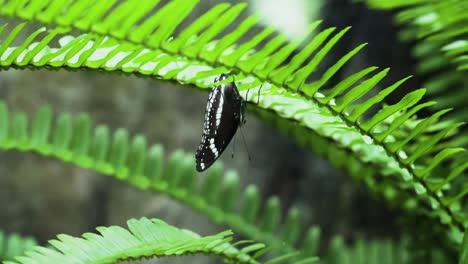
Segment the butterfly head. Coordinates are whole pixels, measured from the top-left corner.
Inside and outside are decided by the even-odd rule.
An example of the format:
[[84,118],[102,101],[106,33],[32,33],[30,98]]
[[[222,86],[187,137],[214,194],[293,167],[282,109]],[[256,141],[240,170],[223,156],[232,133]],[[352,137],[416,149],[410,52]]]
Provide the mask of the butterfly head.
[[223,74],[218,75],[220,76],[215,77],[214,81],[215,83],[220,82],[227,79],[229,76],[229,74],[227,74],[223,73]]

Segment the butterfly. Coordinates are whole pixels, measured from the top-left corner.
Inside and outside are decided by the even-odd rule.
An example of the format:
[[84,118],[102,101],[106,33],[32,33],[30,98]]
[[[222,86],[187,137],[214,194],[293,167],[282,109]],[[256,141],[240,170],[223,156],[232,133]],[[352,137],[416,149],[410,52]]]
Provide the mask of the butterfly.
[[[207,169],[218,159],[232,139],[239,127],[245,123],[245,103],[238,90],[234,81],[216,86],[210,92],[206,107],[206,110],[204,119],[202,139],[195,155],[197,171],[201,172]],[[229,74],[221,74],[214,79],[215,84],[229,78]]]

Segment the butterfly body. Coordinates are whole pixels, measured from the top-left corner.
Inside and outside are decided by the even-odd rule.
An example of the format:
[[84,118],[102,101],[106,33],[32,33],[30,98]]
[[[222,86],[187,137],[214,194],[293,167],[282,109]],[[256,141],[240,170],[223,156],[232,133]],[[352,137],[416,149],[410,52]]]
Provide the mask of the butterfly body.
[[[244,117],[245,111],[245,103],[240,94],[235,83],[230,81],[230,83],[222,84],[213,88],[209,95],[204,119],[202,139],[195,156],[196,160],[196,169],[200,172],[205,170],[211,166],[219,157],[233,138],[237,130],[245,121]],[[215,78],[215,82],[223,81],[229,77],[227,74],[222,74]]]

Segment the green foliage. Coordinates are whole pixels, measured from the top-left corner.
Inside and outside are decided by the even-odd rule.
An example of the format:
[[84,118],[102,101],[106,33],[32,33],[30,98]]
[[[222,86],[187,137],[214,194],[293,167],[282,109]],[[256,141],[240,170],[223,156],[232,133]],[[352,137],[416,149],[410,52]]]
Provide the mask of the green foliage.
[[468,263],[468,236],[466,232],[465,231],[465,235],[463,237],[463,242],[460,251],[460,259],[459,264],[464,264]]
[[[360,264],[390,264],[397,263],[401,264],[424,263],[452,263],[437,249],[430,252],[421,252],[421,250],[416,248],[411,248],[408,240],[404,239],[400,241],[396,240],[367,240],[359,238],[354,241],[351,246],[345,244],[344,239],[338,236],[333,238],[327,253],[321,262],[324,264],[343,264],[347,263]],[[429,258],[425,259],[421,258],[421,253],[425,254],[429,254]]]
[[[248,186],[245,191],[240,191],[238,173],[229,170],[224,177],[221,162],[216,163],[208,172],[201,183],[195,170],[193,153],[186,153],[181,150],[177,150],[170,154],[167,161],[162,145],[147,146],[145,138],[140,134],[130,139],[127,130],[120,128],[111,135],[107,126],[101,125],[93,128],[90,117],[82,112],[74,119],[69,113],[62,113],[55,119],[49,106],[41,107],[32,121],[22,112],[9,114],[5,103],[0,101],[0,149],[8,150],[31,151],[104,174],[126,182],[138,188],[163,193],[211,218],[214,222],[227,224],[237,232],[257,241],[262,241],[278,253],[295,254],[300,249],[308,254],[302,256],[306,259],[316,254],[316,250],[311,250],[304,245],[298,248],[299,237],[296,233],[302,228],[297,209],[293,208],[287,213],[285,225],[281,226],[279,200],[275,197],[270,198],[266,205],[262,206],[257,188],[253,185]],[[259,210],[265,206],[263,214]]]
[[[428,90],[428,94],[439,103],[430,108],[437,110],[449,107],[457,107],[449,116],[455,120],[468,121],[466,100],[468,92],[465,75],[468,68],[468,42],[465,37],[468,30],[468,19],[466,15],[468,8],[466,1],[450,0],[412,0],[406,1],[396,0],[364,0],[371,8],[382,9],[398,9],[395,18],[395,23],[401,27],[400,38],[405,41],[417,41],[412,53],[419,61],[417,68],[420,74],[427,78],[424,85]],[[467,146],[468,140],[464,134],[464,146]]]
[[[431,110],[440,113],[444,107],[454,107],[447,117],[455,121],[468,121],[467,113],[466,94],[468,94],[466,74],[468,67],[466,56],[468,49],[466,34],[468,27],[468,19],[466,15],[468,8],[466,1],[446,0],[435,1],[427,0],[394,1],[384,0],[367,0],[365,1],[371,8],[384,9],[397,9],[395,20],[396,24],[400,26],[400,38],[405,41],[417,41],[412,52],[419,62],[417,69],[420,74],[426,77],[425,84],[428,90],[428,95],[439,103],[429,106]],[[457,147],[468,145],[468,137],[465,129],[453,136],[452,142],[448,144]],[[458,191],[457,197],[465,195],[468,190],[466,186],[466,172],[462,172],[464,181],[454,183],[451,188]],[[464,153],[449,166],[452,167],[466,162],[468,155]],[[451,151],[447,150],[438,154],[439,158],[450,155]],[[466,171],[466,164],[455,171]],[[466,212],[467,206],[466,201],[460,204]],[[453,171],[448,174],[447,179],[451,179]],[[435,182],[431,183],[437,185],[444,182]],[[425,169],[421,169],[421,173],[426,173]],[[449,198],[447,202],[453,200]]]
[[[53,29],[37,28],[24,40],[16,40],[26,24],[19,24],[6,33],[0,48],[0,66],[20,68],[76,68],[126,72],[190,84],[200,88],[211,87],[214,75],[233,71],[239,89],[260,93],[258,88],[262,85],[260,104],[250,106],[258,112],[267,111],[273,114],[268,118],[295,139],[313,149],[387,199],[390,203],[411,209],[407,213],[432,218],[435,225],[443,225],[447,232],[443,240],[459,246],[468,221],[466,175],[468,164],[462,142],[468,142],[466,137],[457,135],[462,123],[440,120],[449,110],[422,99],[427,90],[419,89],[407,94],[394,105],[384,105],[380,102],[401,86],[406,78],[374,94],[374,89],[388,73],[389,69],[378,71],[375,66],[359,70],[332,87],[328,87],[328,81],[366,45],[360,45],[347,53],[315,80],[308,79],[349,28],[336,31],[335,27],[316,32],[320,22],[313,23],[308,33],[301,39],[290,43],[270,27],[244,41],[240,40],[256,23],[259,17],[251,16],[243,20],[230,32],[226,30],[237,18],[246,5],[218,4],[185,27],[182,23],[198,1],[174,0],[158,6],[158,1],[102,1],[97,4],[86,0],[67,1],[11,0],[0,5],[0,14],[26,21],[38,21]],[[162,146],[147,147],[144,137],[138,135],[131,141],[125,129],[116,130],[111,139],[107,127],[91,128],[89,117],[81,115],[73,123],[69,115],[61,115],[52,128],[50,110],[44,108],[39,112],[30,135],[26,115],[18,114],[9,122],[4,104],[0,116],[0,148],[33,151],[117,177],[143,189],[151,189],[165,193],[204,213],[217,222],[226,223],[236,230],[273,247],[288,242],[282,249],[287,252],[295,252],[298,228],[297,210],[289,210],[283,232],[275,232],[281,224],[279,202],[275,197],[268,201],[261,222],[255,223],[260,206],[258,193],[251,186],[244,192],[239,191],[237,174],[230,172],[222,180],[220,167],[211,169],[201,189],[196,186],[197,176],[193,168],[193,156],[179,151],[174,152],[168,162],[163,161]],[[427,118],[415,118],[416,114],[427,106],[439,110]],[[249,202],[241,207],[236,202],[241,194]],[[303,244],[317,246],[307,237]],[[59,46],[51,44],[60,37]],[[74,34],[73,29],[84,34]],[[3,33],[9,27],[2,26]],[[414,0],[406,3],[417,4]]]
[[0,230],[0,261],[10,260],[17,256],[24,254],[24,252],[31,250],[35,246],[37,245],[36,241],[32,238],[28,237],[23,237],[17,234],[10,234],[8,235]]
[[[416,126],[404,141],[395,141],[396,135],[403,133],[411,117],[427,104],[418,104],[425,90],[418,90],[409,94],[396,104],[384,107],[370,119],[364,118],[369,109],[398,87],[403,81],[389,87],[374,97],[359,102],[388,72],[388,68],[352,86],[375,69],[371,67],[357,72],[330,89],[319,92],[329,79],[355,54],[365,45],[360,46],[348,53],[328,70],[319,80],[309,83],[304,82],[348,28],[327,40],[334,29],[327,29],[319,33],[286,65],[281,64],[302,41],[287,44],[280,36],[270,40],[264,48],[252,53],[259,42],[273,32],[269,29],[242,44],[234,45],[242,34],[252,26],[251,18],[230,33],[219,39],[213,39],[231,23],[245,6],[240,4],[230,8],[227,4],[217,5],[176,36],[166,39],[180,23],[182,17],[161,19],[177,5],[177,1],[170,2],[140,24],[135,25],[138,16],[127,21],[119,13],[109,11],[110,6],[97,5],[87,6],[84,1],[76,1],[67,9],[60,5],[42,12],[40,1],[30,1],[26,6],[10,4],[0,9],[0,13],[62,26],[42,38],[41,43],[47,42],[52,34],[75,28],[90,33],[75,38],[67,37],[60,48],[52,48],[39,44],[28,46],[42,30],[37,31],[17,48],[10,48],[3,56],[7,58],[4,65],[17,66],[60,66],[98,68],[108,71],[117,70],[146,74],[193,84],[200,87],[208,87],[214,75],[234,69],[239,72],[236,77],[240,90],[250,89],[264,83],[259,107],[274,111],[278,117],[298,123],[346,150],[360,162],[379,168],[378,172],[386,176],[395,177],[397,183],[394,189],[400,191],[402,185],[410,186],[404,189],[413,189],[418,197],[417,201],[432,207],[428,215],[437,217],[450,228],[452,240],[459,244],[467,217],[458,206],[451,206],[466,197],[464,189],[455,194],[443,189],[463,172],[468,164],[459,161],[461,148],[451,148],[445,137],[457,129],[460,123],[450,123],[434,135],[430,134],[438,124],[437,119],[445,112],[441,112],[425,120],[410,120]],[[442,162],[455,164],[447,174],[434,173]],[[97,21],[87,15],[95,12],[104,15]],[[127,8],[136,6],[134,2],[127,1],[120,4]],[[110,21],[120,20],[119,27],[114,27]],[[434,154],[430,149],[440,150],[437,158],[433,158]],[[146,9],[138,7],[142,17]],[[312,32],[320,23],[315,23],[311,27]],[[389,126],[390,117],[396,122]],[[308,63],[304,62],[316,51]],[[23,24],[14,29],[19,32]],[[83,11],[86,5],[86,15],[82,16]],[[9,37],[14,38],[15,34],[10,32]]]
[[459,264],[467,264],[468,262],[468,231],[466,231],[464,237],[460,252],[460,257]]
[[346,247],[342,238],[340,237],[335,237],[330,244],[330,248],[326,257],[325,258],[324,263],[329,264],[341,264],[345,263],[366,264],[385,264],[400,263],[398,264],[412,263],[410,260],[410,252],[408,252],[407,246],[402,242],[399,243],[388,240],[379,240],[367,241],[359,238],[352,247]]
[[[127,222],[128,230],[118,226],[102,227],[97,228],[98,233],[86,233],[79,237],[74,237],[62,234],[58,235],[57,239],[49,241],[51,248],[37,247],[32,251],[27,252],[26,256],[16,257],[14,261],[5,261],[10,264],[17,263],[27,264],[32,263],[114,263],[118,261],[157,257],[169,257],[196,254],[202,254],[212,256],[219,256],[228,262],[243,263],[259,263],[247,254],[251,251],[246,247],[242,249],[238,249],[230,244],[232,232],[225,231],[215,235],[202,237],[191,231],[174,227],[158,219],[141,218],[140,220],[132,219]],[[261,249],[264,245],[257,244]]]

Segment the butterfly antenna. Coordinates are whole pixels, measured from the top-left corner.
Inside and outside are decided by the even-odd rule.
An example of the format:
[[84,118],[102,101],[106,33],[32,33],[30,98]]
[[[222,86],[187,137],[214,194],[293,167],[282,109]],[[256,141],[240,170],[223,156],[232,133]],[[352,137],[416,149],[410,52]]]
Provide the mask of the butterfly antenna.
[[259,105],[260,96],[261,90],[263,86],[263,84],[262,84],[259,89],[258,94],[257,101],[257,105]]
[[242,129],[242,126],[239,126],[243,141],[245,149],[246,149],[249,161],[252,162],[252,158],[251,157],[250,152],[246,143],[245,137]]
[[250,90],[249,88],[246,92],[245,102],[246,101],[248,101],[248,95]]

